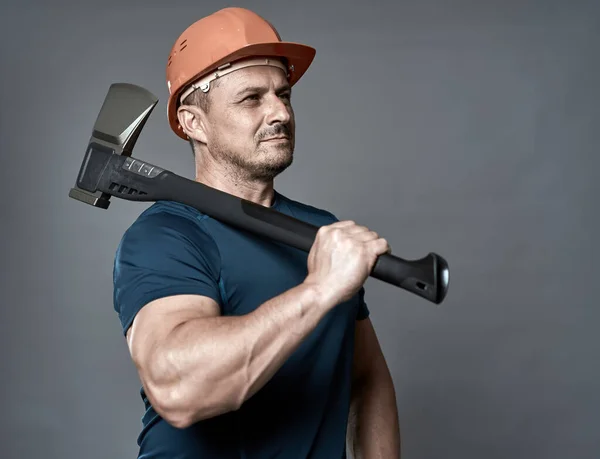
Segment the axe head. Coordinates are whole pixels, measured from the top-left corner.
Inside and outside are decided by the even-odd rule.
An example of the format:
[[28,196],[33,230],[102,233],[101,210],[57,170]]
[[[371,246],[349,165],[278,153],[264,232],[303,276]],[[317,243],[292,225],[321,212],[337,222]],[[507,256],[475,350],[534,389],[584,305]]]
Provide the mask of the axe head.
[[103,172],[103,165],[94,161],[95,156],[91,153],[99,150],[113,154],[131,156],[133,148],[147,120],[158,101],[157,97],[142,87],[127,83],[115,83],[110,86],[99,114],[94,125],[93,130],[75,186],[69,192],[70,197],[99,208],[107,209],[109,205],[110,195],[99,191],[93,191]]

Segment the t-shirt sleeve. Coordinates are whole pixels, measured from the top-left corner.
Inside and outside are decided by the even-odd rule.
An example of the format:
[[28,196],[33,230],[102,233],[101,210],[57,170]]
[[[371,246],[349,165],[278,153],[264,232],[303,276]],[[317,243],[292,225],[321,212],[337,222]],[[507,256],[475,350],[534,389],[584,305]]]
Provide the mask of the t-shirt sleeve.
[[128,229],[121,240],[115,255],[113,274],[113,295],[114,307],[119,317],[124,335],[131,325],[137,313],[148,303],[159,298],[179,294],[193,294],[206,296],[211,298],[221,305],[219,285],[220,259],[218,249],[210,236],[202,230],[199,225],[183,217],[166,213],[154,213],[140,218]]
[[370,313],[370,312],[366,303],[365,298],[365,290],[364,285],[359,291],[359,303],[357,315],[356,320],[363,320],[369,317]]

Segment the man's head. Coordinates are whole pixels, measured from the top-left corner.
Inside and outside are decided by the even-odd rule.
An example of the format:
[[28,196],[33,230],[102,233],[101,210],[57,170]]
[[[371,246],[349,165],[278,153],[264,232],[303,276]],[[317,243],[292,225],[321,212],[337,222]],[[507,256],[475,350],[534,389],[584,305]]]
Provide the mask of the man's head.
[[270,180],[292,163],[295,130],[294,115],[290,102],[291,88],[307,70],[314,58],[315,50],[305,45],[282,41],[278,32],[269,22],[251,11],[241,8],[225,8],[195,22],[180,36],[172,49],[167,66],[167,84],[169,89],[168,116],[171,127],[178,136],[192,142],[199,154],[209,154],[236,167],[250,179]]
[[182,103],[177,110],[179,124],[192,143],[196,154],[210,155],[211,159],[224,163],[245,175],[244,180],[270,181],[292,164],[295,141],[295,123],[291,100],[291,87],[288,80],[285,65],[282,60],[246,58],[235,63],[239,68],[207,84],[208,92],[201,90],[202,82],[189,95],[184,92]]

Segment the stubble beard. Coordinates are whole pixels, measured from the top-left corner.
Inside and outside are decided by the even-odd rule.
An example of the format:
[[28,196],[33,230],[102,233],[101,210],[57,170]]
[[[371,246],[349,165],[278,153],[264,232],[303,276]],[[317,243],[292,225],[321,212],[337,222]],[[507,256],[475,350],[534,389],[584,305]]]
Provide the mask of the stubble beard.
[[288,142],[277,143],[268,146],[261,144],[251,153],[251,157],[240,154],[233,153],[226,147],[219,145],[212,145],[211,152],[215,159],[227,169],[228,173],[234,182],[259,182],[263,183],[272,181],[279,175],[292,165],[293,161],[294,151],[293,139]]

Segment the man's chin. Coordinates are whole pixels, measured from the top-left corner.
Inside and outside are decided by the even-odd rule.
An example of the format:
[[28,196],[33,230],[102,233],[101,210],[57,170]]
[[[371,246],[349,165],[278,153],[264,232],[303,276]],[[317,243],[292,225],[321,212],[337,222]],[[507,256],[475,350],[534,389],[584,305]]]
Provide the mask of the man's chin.
[[284,158],[276,158],[279,160],[266,163],[261,165],[257,165],[254,169],[253,174],[255,178],[262,180],[272,180],[276,177],[282,173],[292,165],[293,161],[293,155],[291,152]]
[[262,160],[261,162],[274,164],[278,163],[282,164],[286,164],[293,160],[293,147],[288,144],[284,143],[280,144],[275,143],[269,147],[265,148],[261,148],[258,152],[257,159]]
[[281,174],[291,166],[293,162],[293,156],[290,156],[288,161],[282,162],[277,163],[269,166],[270,167],[265,168],[266,174],[268,176],[272,179]]

